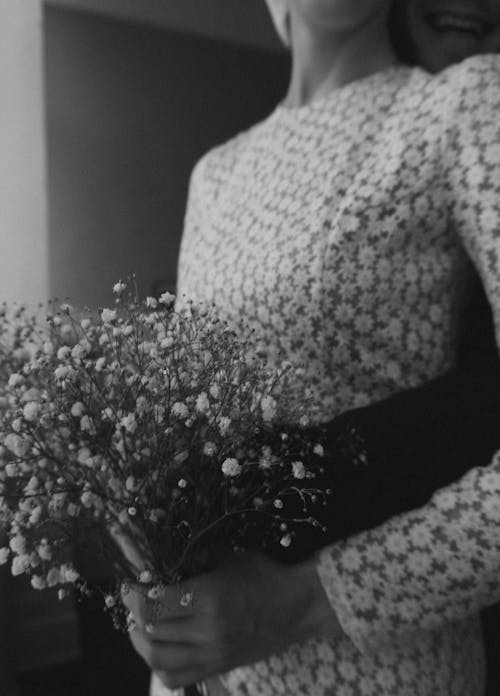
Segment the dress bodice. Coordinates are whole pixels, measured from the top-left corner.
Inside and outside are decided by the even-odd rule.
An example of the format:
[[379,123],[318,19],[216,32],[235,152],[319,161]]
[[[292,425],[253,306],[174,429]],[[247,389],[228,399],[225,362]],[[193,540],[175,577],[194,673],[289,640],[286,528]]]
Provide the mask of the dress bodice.
[[[179,267],[179,295],[214,303],[221,316],[237,326],[241,319],[256,331],[271,363],[284,356],[305,369],[296,378],[294,394],[299,404],[307,388],[313,390],[316,420],[322,421],[345,409],[375,401],[406,387],[417,385],[443,372],[455,362],[459,317],[472,262],[482,279],[498,328],[500,313],[499,235],[500,231],[500,59],[482,55],[433,77],[418,69],[395,67],[355,82],[303,108],[289,110],[281,105],[263,122],[204,156],[193,172]],[[345,638],[335,642],[311,641],[255,665],[238,669],[223,677],[230,696],[478,696],[482,693],[483,663],[480,632],[474,614],[482,605],[500,598],[500,506],[494,504],[500,490],[500,464],[496,458],[487,470],[475,471],[432,499],[427,506],[322,551],[318,566],[323,585],[345,630]]]

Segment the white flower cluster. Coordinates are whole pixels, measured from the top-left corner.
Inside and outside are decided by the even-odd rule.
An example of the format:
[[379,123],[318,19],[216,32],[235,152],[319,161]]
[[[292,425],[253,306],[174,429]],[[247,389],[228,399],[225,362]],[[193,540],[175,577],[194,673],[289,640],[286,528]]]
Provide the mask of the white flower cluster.
[[[139,582],[152,597],[157,595],[161,586],[200,571],[223,538],[228,549],[245,547],[245,517],[249,504],[271,521],[268,537],[287,547],[293,536],[280,528],[287,516],[281,501],[309,475],[304,450],[321,457],[321,445],[300,438],[276,437],[277,423],[298,423],[307,413],[291,413],[277,389],[282,372],[273,373],[254,354],[252,344],[238,340],[228,327],[203,308],[175,309],[175,297],[168,292],[140,303],[128,282],[120,281],[113,286],[114,306],[78,319],[69,304],[49,314],[43,327],[23,310],[8,322],[15,337],[0,363],[0,521],[10,537],[9,547],[0,548],[0,564],[10,563],[12,574],[30,574],[33,587],[41,588],[83,583],[76,570],[64,560],[77,520],[80,539],[102,539],[110,528],[119,529],[131,537],[142,558],[141,572],[119,546],[106,548],[124,580]],[[119,593],[105,598],[109,610],[119,606]],[[4,332],[5,313],[0,313],[0,340]],[[309,492],[301,493],[302,503]]]

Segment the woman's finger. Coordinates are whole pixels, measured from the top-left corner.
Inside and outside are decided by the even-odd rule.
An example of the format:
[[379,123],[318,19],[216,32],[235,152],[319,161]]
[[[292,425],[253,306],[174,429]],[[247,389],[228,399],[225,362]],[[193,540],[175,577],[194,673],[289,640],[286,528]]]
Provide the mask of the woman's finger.
[[137,590],[132,586],[122,586],[121,593],[121,598],[124,605],[132,615],[135,622],[142,630],[148,624],[155,619],[155,613],[153,603],[145,597],[143,593]]
[[178,619],[168,620],[152,621],[145,626],[144,631],[151,642],[182,643],[192,645],[200,644],[200,633],[198,623],[190,617],[176,618]]
[[170,643],[166,642],[153,641],[142,631],[134,630],[129,634],[134,647],[148,665],[154,671],[164,671],[170,674],[184,672],[199,672],[199,667],[197,656],[197,652],[192,645],[175,642]]
[[195,591],[191,587],[182,585],[177,585],[170,587],[164,587],[161,600],[158,605],[157,618],[159,620],[165,619],[170,620],[190,616],[194,613],[197,600]]
[[201,670],[188,670],[176,672],[160,671],[155,673],[159,680],[169,689],[175,690],[183,688],[197,683],[201,683],[211,675],[206,674]]

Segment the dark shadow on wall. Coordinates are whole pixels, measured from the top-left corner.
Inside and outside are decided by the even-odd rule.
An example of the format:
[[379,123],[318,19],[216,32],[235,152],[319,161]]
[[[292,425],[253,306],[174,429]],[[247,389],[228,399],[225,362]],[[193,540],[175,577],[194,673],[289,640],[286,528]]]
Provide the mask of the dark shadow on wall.
[[174,281],[189,175],[195,162],[204,152],[267,115],[284,93],[288,71],[287,57],[145,26],[57,8],[47,8],[45,14],[51,280],[51,296],[70,297],[79,304],[99,305],[110,301],[110,286],[119,278],[135,271],[145,294],[156,280],[171,285]]

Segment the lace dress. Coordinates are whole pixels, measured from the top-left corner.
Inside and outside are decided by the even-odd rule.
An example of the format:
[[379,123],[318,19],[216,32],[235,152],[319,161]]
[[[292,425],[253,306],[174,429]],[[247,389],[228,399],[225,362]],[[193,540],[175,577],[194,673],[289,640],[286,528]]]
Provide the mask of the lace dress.
[[[473,262],[481,277],[500,332],[500,58],[481,55],[433,77],[421,70],[398,66],[350,84],[309,105],[295,109],[279,106],[264,122],[205,155],[193,172],[180,262],[179,293],[216,303],[219,312],[236,326],[241,318],[256,328],[271,362],[283,354],[305,367],[294,386],[298,402],[307,388],[313,390],[318,421],[424,382],[450,368],[455,363],[459,319]],[[500,455],[487,468],[471,470],[461,481],[436,493],[427,505],[323,550],[318,557],[319,575],[346,634],[336,642],[308,641],[257,664],[237,669],[221,678],[230,696],[477,696],[483,693],[483,645],[477,615],[480,608],[500,599]],[[156,683],[154,693],[171,693]]]

